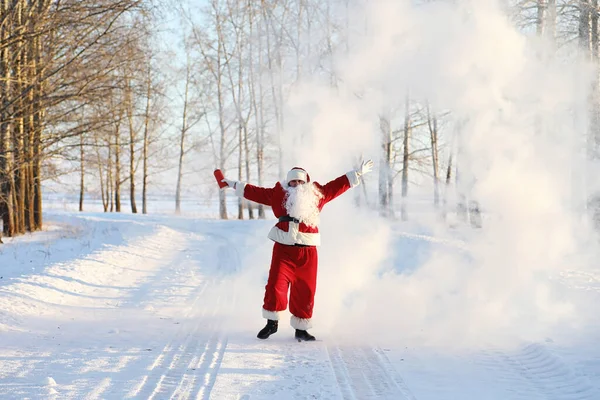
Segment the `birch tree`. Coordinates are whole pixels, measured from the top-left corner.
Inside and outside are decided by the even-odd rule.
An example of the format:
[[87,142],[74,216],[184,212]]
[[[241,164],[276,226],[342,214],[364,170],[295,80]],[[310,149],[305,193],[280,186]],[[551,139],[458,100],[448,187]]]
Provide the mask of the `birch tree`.
[[439,162],[438,139],[439,134],[438,129],[438,121],[436,116],[432,116],[428,104],[427,106],[427,119],[430,136],[431,148],[432,170],[433,179],[434,199],[434,204],[436,208],[439,207],[440,200],[439,183]]
[[[202,59],[204,68],[208,71],[213,80],[216,103],[216,110],[219,130],[218,145],[216,157],[216,163],[218,168],[226,174],[226,164],[229,154],[228,132],[229,124],[227,119],[225,107],[226,107],[225,67],[229,63],[231,55],[226,52],[226,36],[224,22],[223,11],[219,0],[212,0],[208,11],[206,11],[210,20],[210,27],[214,30],[215,38],[211,39],[203,27],[196,25],[192,27],[192,33],[195,40],[194,43],[200,54]],[[219,214],[221,219],[227,219],[228,217],[225,191],[219,191]]]
[[[249,0],[249,33],[250,39],[248,45],[249,89],[252,108],[254,115],[255,130],[256,164],[258,185],[262,187],[263,183],[265,137],[264,90],[262,77],[263,59],[263,37],[261,30],[262,25],[260,15],[260,11],[250,6],[253,3]],[[258,217],[264,220],[265,216],[264,205],[258,204]],[[256,38],[257,46],[257,56],[255,58],[254,48],[254,38]],[[257,68],[254,67],[254,58],[258,59]],[[255,20],[256,22],[256,31],[255,28]]]
[[186,41],[185,47],[186,55],[186,62],[184,68],[184,84],[183,93],[181,97],[182,102],[181,126],[179,131],[178,152],[178,160],[177,179],[175,195],[175,208],[178,215],[181,211],[181,193],[183,185],[184,167],[184,159],[189,150],[187,147],[188,138],[190,130],[196,126],[204,118],[205,113],[200,106],[200,101],[199,97],[202,93],[193,94],[193,91],[203,90],[195,84],[194,75],[194,69],[198,67],[193,64],[191,54],[190,43]]
[[408,220],[408,215],[406,206],[406,202],[408,194],[408,178],[410,155],[410,141],[412,132],[410,108],[410,99],[407,94],[405,102],[405,112],[403,136],[402,173],[402,188],[401,219],[404,221]]
[[379,206],[381,216],[389,217],[393,215],[393,197],[391,189],[394,187],[389,183],[393,180],[392,149],[392,130],[389,113],[380,115],[379,123],[381,134],[381,150],[379,174],[379,184],[378,188],[379,192]]

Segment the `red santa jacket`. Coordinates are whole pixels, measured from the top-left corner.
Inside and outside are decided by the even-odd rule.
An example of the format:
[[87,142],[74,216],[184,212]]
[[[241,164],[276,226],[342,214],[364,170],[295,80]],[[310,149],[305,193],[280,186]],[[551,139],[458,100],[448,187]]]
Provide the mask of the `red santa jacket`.
[[[279,182],[272,188],[264,188],[241,182],[237,182],[235,186],[236,194],[249,200],[272,207],[272,211],[277,218],[288,215],[285,205],[286,201],[286,191],[283,185]],[[289,222],[283,222],[279,221],[271,230],[268,235],[271,240],[286,245],[292,245],[297,244],[313,246],[320,246],[320,236],[318,227],[313,226],[309,226],[303,223]],[[319,212],[329,202],[342,194],[349,189],[354,187],[359,184],[358,176],[355,171],[351,171],[346,174],[339,177],[323,185],[316,182],[312,183],[323,195],[320,200],[318,206]]]

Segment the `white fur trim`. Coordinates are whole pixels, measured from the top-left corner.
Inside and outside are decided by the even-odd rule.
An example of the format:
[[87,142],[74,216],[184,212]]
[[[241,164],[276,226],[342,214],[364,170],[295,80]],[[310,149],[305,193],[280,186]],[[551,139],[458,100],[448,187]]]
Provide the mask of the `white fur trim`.
[[306,233],[298,231],[299,224],[293,222],[289,222],[289,231],[286,232],[275,226],[271,229],[268,235],[268,238],[280,244],[289,245],[299,244],[313,246],[320,246],[321,242],[319,233]]
[[238,197],[243,197],[244,195],[244,191],[246,184],[246,183],[237,181],[235,185],[235,192]]
[[271,311],[265,310],[263,307],[262,312],[262,314],[263,318],[271,320],[279,320],[279,316],[280,312],[276,311]]
[[352,188],[353,188],[359,185],[360,183],[359,177],[358,173],[354,170],[353,171],[349,171],[346,175],[349,181]]
[[307,175],[306,171],[299,169],[291,169],[287,174],[287,182],[289,182],[293,180],[300,180],[305,182],[306,184],[307,180]]
[[294,329],[305,330],[312,328],[312,320],[310,319],[303,319],[292,315],[290,320],[290,324]]

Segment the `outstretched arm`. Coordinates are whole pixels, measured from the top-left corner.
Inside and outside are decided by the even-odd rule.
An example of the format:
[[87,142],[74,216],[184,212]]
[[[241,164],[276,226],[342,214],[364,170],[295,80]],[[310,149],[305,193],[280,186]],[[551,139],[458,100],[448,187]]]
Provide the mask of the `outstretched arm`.
[[270,206],[274,190],[274,188],[266,188],[253,185],[238,181],[234,181],[226,179],[223,179],[222,182],[226,182],[228,186],[225,188],[233,188],[237,196],[246,198],[251,201],[265,205]]
[[334,199],[342,194],[349,189],[358,186],[360,183],[360,177],[372,170],[373,164],[372,159],[367,161],[362,161],[360,166],[355,170],[353,170],[327,183],[323,187],[324,202],[326,203]]

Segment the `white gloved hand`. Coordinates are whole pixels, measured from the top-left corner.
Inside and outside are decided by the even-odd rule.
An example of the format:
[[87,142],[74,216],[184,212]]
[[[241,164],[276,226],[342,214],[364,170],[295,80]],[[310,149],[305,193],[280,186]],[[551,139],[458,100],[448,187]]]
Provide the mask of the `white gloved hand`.
[[366,161],[362,161],[360,166],[356,171],[356,172],[359,177],[363,175],[372,171],[373,165],[374,164],[372,160],[368,160]]
[[[237,181],[230,180],[226,179],[224,179],[220,182],[223,182],[227,184],[229,189],[230,188],[235,189],[235,185]],[[225,189],[228,187],[223,188]]]

